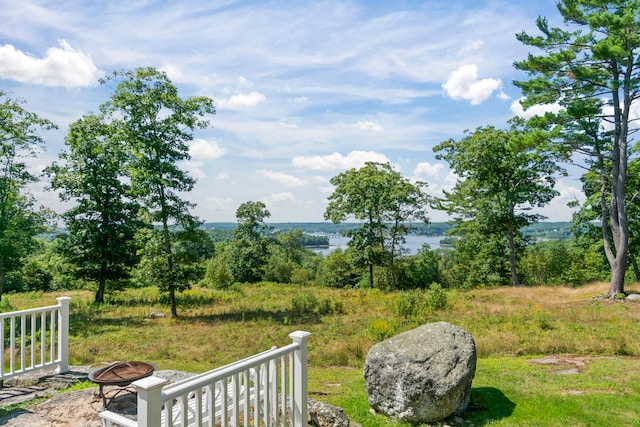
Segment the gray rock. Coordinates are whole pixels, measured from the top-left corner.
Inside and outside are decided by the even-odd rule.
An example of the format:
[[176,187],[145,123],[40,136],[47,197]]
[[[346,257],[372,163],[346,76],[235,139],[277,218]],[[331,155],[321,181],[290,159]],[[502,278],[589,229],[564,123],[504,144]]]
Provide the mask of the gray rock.
[[365,386],[370,406],[378,412],[415,424],[439,421],[453,414],[460,415],[469,406],[471,386],[476,366],[476,348],[472,337],[465,330],[446,322],[439,322],[421,326],[374,345],[370,350],[366,358],[364,372]]
[[310,425],[316,427],[350,427],[350,422],[341,408],[322,402],[316,401],[312,399],[308,399],[308,411],[309,415],[308,420]]
[[628,301],[640,301],[640,294],[628,294],[625,299]]

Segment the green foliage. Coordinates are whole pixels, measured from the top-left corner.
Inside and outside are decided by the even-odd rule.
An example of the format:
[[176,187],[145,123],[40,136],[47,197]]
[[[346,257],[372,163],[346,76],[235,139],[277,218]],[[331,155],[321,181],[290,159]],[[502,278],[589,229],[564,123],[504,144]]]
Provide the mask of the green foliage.
[[235,282],[232,272],[231,272],[227,258],[227,252],[219,251],[217,256],[209,259],[206,264],[206,270],[202,284],[205,286],[221,289],[227,289]]
[[435,282],[441,283],[443,280],[439,265],[441,257],[437,251],[431,251],[427,244],[420,249],[416,255],[400,258],[396,264],[396,279],[397,289],[405,289],[424,288],[429,284]]
[[195,183],[194,179],[180,167],[179,163],[189,159],[188,143],[193,139],[195,130],[208,127],[209,123],[204,117],[215,113],[212,99],[203,97],[180,98],[177,90],[165,73],[152,68],[138,68],[132,71],[115,72],[102,80],[102,84],[115,83],[115,88],[109,101],[101,106],[101,110],[114,128],[112,135],[126,147],[128,152],[128,176],[130,180],[130,192],[140,204],[146,224],[160,224],[160,236],[147,239],[143,244],[146,249],[146,258],[141,262],[143,271],[160,266],[167,271],[153,272],[161,289],[168,293],[172,317],[177,316],[175,292],[186,287],[186,281],[197,275],[192,264],[181,266],[182,258],[188,257],[183,249],[178,257],[174,258],[182,249],[173,247],[174,244],[183,244],[190,239],[175,238],[169,229],[170,223],[185,231],[185,236],[192,236],[201,222],[189,212],[195,205],[181,198],[181,194],[191,191]]
[[51,188],[58,191],[62,201],[74,201],[75,205],[63,214],[67,233],[58,236],[59,242],[56,248],[67,261],[77,267],[73,272],[80,278],[97,285],[95,303],[103,303],[107,283],[120,284],[129,277],[130,268],[138,263],[134,243],[135,232],[144,225],[137,218],[139,204],[127,195],[129,188],[126,177],[128,159],[124,144],[115,137],[115,129],[106,122],[104,117],[88,115],[72,123],[65,141],[68,148],[58,155],[63,164],[54,163],[45,170],[51,178]]
[[310,313],[315,311],[318,307],[318,301],[317,297],[313,294],[309,292],[300,292],[292,297],[291,302],[290,310],[295,314],[301,316],[306,313]]
[[[167,293],[171,290],[180,292],[189,289],[192,283],[198,282],[204,275],[203,260],[209,254],[207,249],[211,247],[208,235],[203,230],[185,230],[171,233],[169,237],[172,250],[171,259],[166,256],[166,243],[164,234],[159,230],[142,229],[136,238],[140,245],[141,260],[134,272],[134,276],[138,282],[144,286],[157,286],[161,292]],[[169,260],[174,264],[168,265]]]
[[317,279],[320,284],[324,286],[336,288],[347,288],[356,286],[362,277],[360,271],[354,265],[351,255],[353,252],[352,248],[345,251],[339,249],[329,253],[320,266]]
[[373,341],[379,342],[391,337],[396,334],[397,329],[395,323],[386,319],[374,319],[369,322],[368,328],[368,332],[370,336],[375,340]]
[[34,237],[45,230],[50,213],[43,209],[37,210],[35,206],[35,200],[27,191],[27,185],[38,181],[38,177],[29,171],[25,158],[35,157],[38,150],[45,146],[37,131],[56,128],[53,123],[25,110],[21,102],[12,99],[0,89],[0,299],[2,296],[6,273],[20,269],[22,260],[37,244]]
[[540,242],[530,245],[520,261],[521,271],[524,278],[523,283],[530,286],[551,285],[562,285],[575,286],[594,281],[607,279],[608,275],[605,258],[602,251],[602,243],[595,243],[588,246],[579,245],[575,239],[569,240],[556,240]]
[[485,286],[501,286],[510,284],[507,249],[504,238],[495,235],[488,238],[476,232],[472,228],[466,230],[462,236],[454,241],[453,249],[441,252],[441,265],[440,270],[447,288],[460,288],[467,289]]
[[428,309],[432,312],[440,310],[445,310],[448,305],[448,299],[447,294],[440,284],[436,283],[432,283],[426,293],[426,305]]
[[268,229],[263,221],[271,215],[263,202],[245,202],[239,206],[236,212],[238,224],[234,231],[234,236],[227,248],[229,255],[228,261],[230,270],[235,280],[241,283],[255,283],[262,280],[269,253],[269,243],[265,233]]
[[629,219],[627,214],[629,163],[633,149],[632,134],[637,131],[633,123],[636,119],[632,113],[640,85],[640,63],[637,59],[640,48],[640,17],[638,1],[607,1],[566,0],[558,2],[558,8],[565,24],[564,28],[551,28],[546,18],[538,17],[537,24],[540,35],[532,36],[524,32],[517,35],[518,40],[531,48],[532,53],[524,60],[515,62],[515,68],[529,74],[530,80],[514,82],[525,94],[522,103],[525,108],[539,104],[555,104],[561,107],[558,112],[532,118],[530,123],[538,133],[547,133],[551,136],[543,148],[560,153],[569,158],[573,152],[587,156],[583,166],[595,174],[601,184],[586,193],[593,197],[589,205],[598,206],[605,252],[611,269],[610,296],[623,291],[629,245]]
[[394,307],[394,311],[396,315],[405,319],[410,319],[416,316],[420,316],[442,310],[446,310],[449,305],[447,291],[443,289],[441,285],[437,283],[432,283],[426,289],[418,290],[404,291],[399,293]]
[[324,215],[325,219],[338,223],[351,218],[361,222],[357,228],[343,234],[350,237],[349,246],[355,249],[352,259],[358,267],[369,267],[369,288],[373,288],[374,283],[373,274],[373,266],[390,265],[393,269],[393,264],[400,251],[399,247],[404,241],[404,237],[408,231],[407,223],[416,220],[427,221],[425,208],[428,197],[421,191],[427,184],[423,182],[411,183],[408,179],[404,178],[388,164],[367,162],[364,167],[343,172],[332,178],[331,182],[336,188],[329,198],[329,202]]
[[480,127],[459,141],[448,140],[435,147],[436,158],[446,160],[460,177],[451,192],[446,192],[444,197],[438,201],[437,207],[458,216],[458,221],[449,234],[457,236],[471,232],[483,239],[503,239],[508,249],[505,254],[509,265],[508,276],[515,287],[520,284],[516,262],[523,248],[519,243],[523,242],[521,229],[544,218],[538,214],[525,213],[531,209],[545,206],[558,192],[554,189],[555,177],[560,171],[554,153],[535,151],[526,146],[528,135],[519,122],[515,121],[507,132],[493,127]]

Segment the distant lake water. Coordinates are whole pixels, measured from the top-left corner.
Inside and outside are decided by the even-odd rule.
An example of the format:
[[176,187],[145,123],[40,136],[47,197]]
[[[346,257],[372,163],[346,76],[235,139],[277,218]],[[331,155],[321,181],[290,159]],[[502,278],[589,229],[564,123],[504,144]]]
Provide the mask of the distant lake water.
[[[446,236],[406,235],[406,242],[402,246],[410,251],[406,255],[414,255],[422,248],[423,244],[429,244],[432,250],[440,248],[439,242]],[[312,248],[312,250],[325,256],[339,248],[345,251],[351,238],[339,236],[331,236],[329,239],[329,247],[317,248]]]

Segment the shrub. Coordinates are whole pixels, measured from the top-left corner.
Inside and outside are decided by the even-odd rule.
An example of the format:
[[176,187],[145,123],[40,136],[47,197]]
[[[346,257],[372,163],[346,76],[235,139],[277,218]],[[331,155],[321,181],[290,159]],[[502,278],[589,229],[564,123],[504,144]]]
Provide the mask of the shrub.
[[318,306],[318,301],[316,297],[312,294],[308,292],[305,292],[294,295],[291,300],[291,304],[290,308],[293,313],[299,316],[303,315],[307,313],[313,313]]
[[219,255],[214,258],[210,259],[207,263],[205,275],[201,285],[220,289],[228,289],[235,281],[230,269],[223,256]]
[[426,293],[426,303],[429,310],[432,311],[442,310],[446,309],[448,305],[448,301],[447,294],[440,284],[436,283],[432,283]]
[[394,323],[385,319],[374,319],[369,322],[368,331],[372,338],[377,342],[382,341],[394,335],[396,330],[396,327]]

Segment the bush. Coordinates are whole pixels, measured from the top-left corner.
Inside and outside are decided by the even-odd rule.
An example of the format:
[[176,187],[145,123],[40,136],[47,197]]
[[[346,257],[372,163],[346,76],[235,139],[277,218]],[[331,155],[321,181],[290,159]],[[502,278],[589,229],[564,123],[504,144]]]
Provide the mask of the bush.
[[564,285],[573,286],[599,280],[605,280],[608,276],[608,268],[602,252],[602,244],[599,243],[584,247],[576,244],[574,239],[539,242],[529,246],[519,263],[520,270],[524,284],[533,286],[550,285]]
[[316,297],[312,294],[307,292],[303,292],[296,295],[292,297],[291,304],[290,308],[293,313],[299,316],[310,313],[314,312],[318,306],[318,301]]
[[384,319],[374,319],[369,323],[368,327],[368,331],[371,336],[375,341],[379,342],[384,340],[394,335],[396,331],[396,325],[391,321]]
[[442,310],[446,309],[448,305],[448,301],[447,294],[440,284],[436,283],[432,283],[426,293],[426,303],[429,310],[433,312],[433,311]]
[[234,282],[234,278],[226,261],[222,255],[220,255],[211,259],[207,262],[205,275],[201,283],[203,286],[216,288],[219,289],[228,289]]
[[339,249],[330,253],[324,260],[320,266],[317,279],[321,285],[330,287],[339,288],[353,287],[357,286],[361,276],[359,270],[354,267],[351,259],[349,250],[344,252]]

